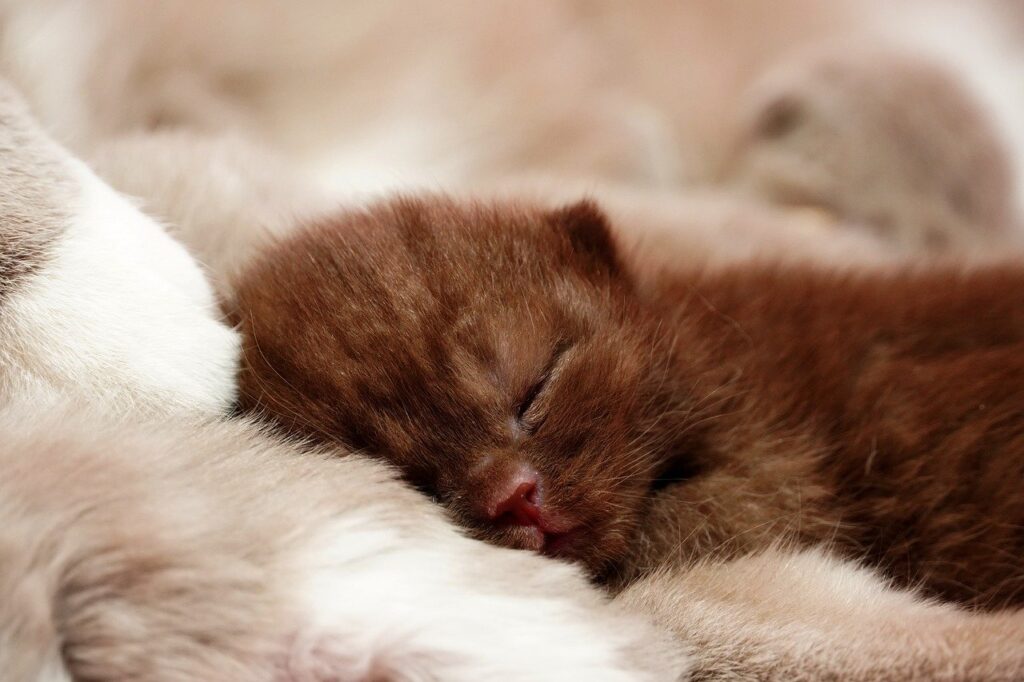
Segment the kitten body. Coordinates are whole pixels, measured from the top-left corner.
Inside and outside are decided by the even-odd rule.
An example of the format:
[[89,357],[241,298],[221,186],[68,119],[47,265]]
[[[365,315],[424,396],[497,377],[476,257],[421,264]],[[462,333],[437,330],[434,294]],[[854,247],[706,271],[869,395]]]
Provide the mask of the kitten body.
[[268,411],[294,430],[390,459],[415,484],[441,499],[461,522],[491,541],[574,558],[598,574],[623,582],[659,566],[689,563],[707,555],[741,555],[784,539],[831,544],[840,554],[869,560],[903,585],[923,586],[929,594],[980,606],[1020,604],[1023,568],[1019,390],[1015,378],[1024,320],[1010,296],[1023,272],[1016,263],[967,269],[938,265],[845,272],[805,266],[758,264],[666,275],[641,289],[621,264],[604,217],[589,203],[554,212],[508,204],[464,204],[440,199],[395,201],[312,225],[269,251],[242,277],[235,293],[234,315],[245,338],[241,390],[245,407]]

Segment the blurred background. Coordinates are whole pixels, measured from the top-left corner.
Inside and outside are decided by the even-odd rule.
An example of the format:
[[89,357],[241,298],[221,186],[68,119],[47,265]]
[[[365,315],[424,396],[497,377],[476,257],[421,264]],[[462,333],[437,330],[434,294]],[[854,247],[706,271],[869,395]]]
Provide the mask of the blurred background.
[[686,222],[728,237],[726,247],[740,248],[751,223],[774,234],[789,231],[781,249],[839,226],[855,238],[882,239],[890,250],[937,252],[1017,239],[1022,203],[1020,160],[1024,144],[1024,87],[1021,44],[1024,4],[1007,0],[938,1],[882,0],[509,0],[471,1],[311,0],[131,1],[7,0],[1,4],[3,72],[27,94],[37,114],[58,137],[88,160],[114,138],[160,133],[240,137],[274,155],[297,176],[346,202],[399,189],[528,194],[557,200],[589,192],[635,223]]

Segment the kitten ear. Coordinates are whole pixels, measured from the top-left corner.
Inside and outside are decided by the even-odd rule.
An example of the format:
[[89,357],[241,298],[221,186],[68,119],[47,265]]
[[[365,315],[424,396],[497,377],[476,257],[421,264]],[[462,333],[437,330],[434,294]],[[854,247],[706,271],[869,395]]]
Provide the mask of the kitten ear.
[[615,274],[621,271],[616,246],[607,217],[594,201],[585,199],[550,212],[548,216],[550,223],[557,229],[567,235],[575,254],[585,262],[589,268],[610,274]]

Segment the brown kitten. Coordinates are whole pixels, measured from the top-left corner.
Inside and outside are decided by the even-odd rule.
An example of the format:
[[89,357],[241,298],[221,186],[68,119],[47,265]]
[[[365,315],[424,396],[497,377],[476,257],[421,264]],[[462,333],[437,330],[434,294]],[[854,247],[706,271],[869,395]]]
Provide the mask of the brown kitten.
[[483,539],[576,559],[597,575],[624,580],[657,566],[685,563],[704,556],[742,554],[786,538],[808,543],[832,543],[841,554],[867,558],[902,584],[923,585],[930,594],[983,606],[1024,603],[1024,495],[1024,433],[1019,423],[1024,404],[1024,311],[1008,292],[1024,286],[1024,270],[1016,264],[965,272],[952,268],[853,274],[752,264],[742,268],[665,276],[655,291],[638,291],[616,256],[612,235],[600,212],[589,202],[552,212],[515,205],[460,204],[436,200],[397,200],[315,225],[268,252],[238,283],[235,316],[246,339],[241,388],[246,409],[268,411],[292,429],[388,459]]

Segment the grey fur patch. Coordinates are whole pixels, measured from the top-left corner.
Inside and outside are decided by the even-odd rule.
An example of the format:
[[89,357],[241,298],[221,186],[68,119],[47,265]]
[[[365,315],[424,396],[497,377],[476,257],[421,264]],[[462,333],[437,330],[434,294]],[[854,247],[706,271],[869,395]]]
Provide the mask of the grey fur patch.
[[21,282],[43,265],[69,222],[71,214],[70,205],[77,196],[66,162],[70,156],[47,136],[33,118],[23,100],[10,85],[0,80],[0,304],[4,301]]

